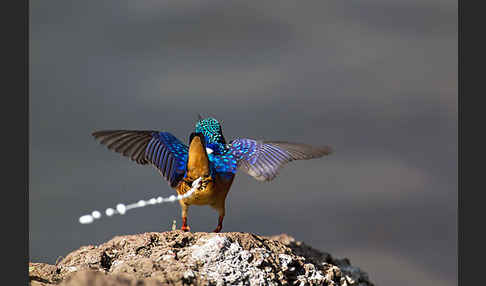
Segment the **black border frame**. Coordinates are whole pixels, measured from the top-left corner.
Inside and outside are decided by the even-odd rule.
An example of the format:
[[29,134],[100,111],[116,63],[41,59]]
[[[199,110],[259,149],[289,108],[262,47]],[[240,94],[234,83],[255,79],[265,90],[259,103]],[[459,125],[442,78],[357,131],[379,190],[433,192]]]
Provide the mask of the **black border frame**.
[[[483,41],[484,30],[480,20],[484,19],[483,11],[475,1],[458,1],[458,188],[458,237],[457,241],[458,257],[458,285],[482,285],[481,277],[483,269],[482,255],[486,236],[481,231],[484,225],[482,219],[484,215],[481,211],[485,202],[478,196],[484,194],[481,176],[483,176],[480,162],[472,162],[479,159],[480,150],[484,148],[484,140],[479,136],[473,135],[482,135],[484,121],[480,119],[482,104],[474,102],[483,97],[484,81],[480,67],[484,66],[484,53],[486,46]],[[474,7],[474,3],[479,7]]]
[[2,11],[4,20],[2,25],[4,40],[2,45],[4,58],[3,65],[4,74],[2,84],[4,89],[3,96],[3,110],[2,114],[3,132],[2,148],[3,152],[2,161],[4,169],[2,175],[2,191],[4,207],[0,209],[0,214],[3,218],[3,250],[9,251],[4,260],[6,267],[3,271],[6,275],[2,284],[9,285],[29,285],[28,267],[29,259],[29,163],[29,103],[28,99],[29,89],[29,0],[23,0],[5,2]]

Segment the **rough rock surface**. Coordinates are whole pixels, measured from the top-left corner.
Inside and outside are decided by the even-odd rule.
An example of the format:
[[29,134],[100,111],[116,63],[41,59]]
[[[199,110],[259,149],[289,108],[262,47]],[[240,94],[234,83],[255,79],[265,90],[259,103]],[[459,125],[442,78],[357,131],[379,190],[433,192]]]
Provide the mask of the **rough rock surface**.
[[128,286],[177,285],[315,285],[368,286],[373,285],[366,274],[357,267],[351,265],[348,259],[335,259],[329,254],[320,252],[285,234],[271,237],[264,237],[247,233],[191,233],[177,230],[160,233],[145,233],[136,235],[118,236],[103,244],[96,246],[91,245],[81,247],[53,265],[41,263],[29,263],[29,271],[30,285],[50,285],[77,286],[82,285],[105,286],[124,285]]

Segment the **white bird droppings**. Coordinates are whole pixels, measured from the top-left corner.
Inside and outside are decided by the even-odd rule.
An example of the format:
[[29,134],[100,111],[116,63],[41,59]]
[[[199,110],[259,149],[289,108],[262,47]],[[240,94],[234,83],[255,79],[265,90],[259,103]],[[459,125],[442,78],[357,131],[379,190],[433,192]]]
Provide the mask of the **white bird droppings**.
[[107,216],[112,216],[115,212],[115,210],[111,208],[107,208],[105,212]]
[[[131,204],[127,205],[120,203],[116,205],[116,209],[111,208],[107,208],[105,211],[106,216],[110,217],[115,214],[119,214],[121,215],[125,214],[128,210],[136,208],[144,207],[148,205],[152,205],[159,204],[165,202],[172,202],[186,198],[190,196],[199,188],[202,178],[200,177],[192,183],[192,187],[189,191],[182,195],[177,195],[179,196],[172,195],[168,198],[159,197],[150,199],[146,201],[145,200],[141,200],[136,203]],[[88,224],[92,223],[96,219],[101,218],[102,214],[98,211],[94,210],[91,214],[84,215],[79,218],[79,222],[82,224]]]
[[117,204],[116,208],[119,214],[120,213],[121,215],[125,214],[126,210],[126,206],[125,205],[120,203],[121,204]]
[[92,223],[94,219],[93,218],[91,215],[84,215],[79,218],[79,222],[82,224],[87,224]]
[[101,217],[101,213],[100,212],[95,210],[96,211],[93,211],[91,215],[92,215],[93,218],[98,219]]

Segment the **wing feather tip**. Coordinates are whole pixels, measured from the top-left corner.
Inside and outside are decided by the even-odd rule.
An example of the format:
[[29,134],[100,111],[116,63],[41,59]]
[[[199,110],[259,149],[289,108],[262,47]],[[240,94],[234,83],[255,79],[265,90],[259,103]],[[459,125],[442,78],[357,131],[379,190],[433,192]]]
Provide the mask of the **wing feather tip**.
[[324,146],[323,145],[320,149],[322,154],[325,155],[329,155],[334,153],[335,151],[333,147],[328,145]]
[[91,133],[91,136],[94,137],[95,140],[99,138],[101,135],[102,137],[101,132],[103,131],[95,131]]

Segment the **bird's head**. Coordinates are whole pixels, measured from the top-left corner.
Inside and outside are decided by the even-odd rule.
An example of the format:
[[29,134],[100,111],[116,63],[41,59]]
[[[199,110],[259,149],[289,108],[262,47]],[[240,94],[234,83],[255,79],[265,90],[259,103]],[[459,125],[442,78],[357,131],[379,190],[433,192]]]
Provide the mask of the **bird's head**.
[[196,126],[195,132],[198,133],[202,133],[209,144],[214,143],[226,144],[225,140],[222,133],[222,129],[220,124],[216,119],[209,117],[207,118],[201,118],[197,121]]

